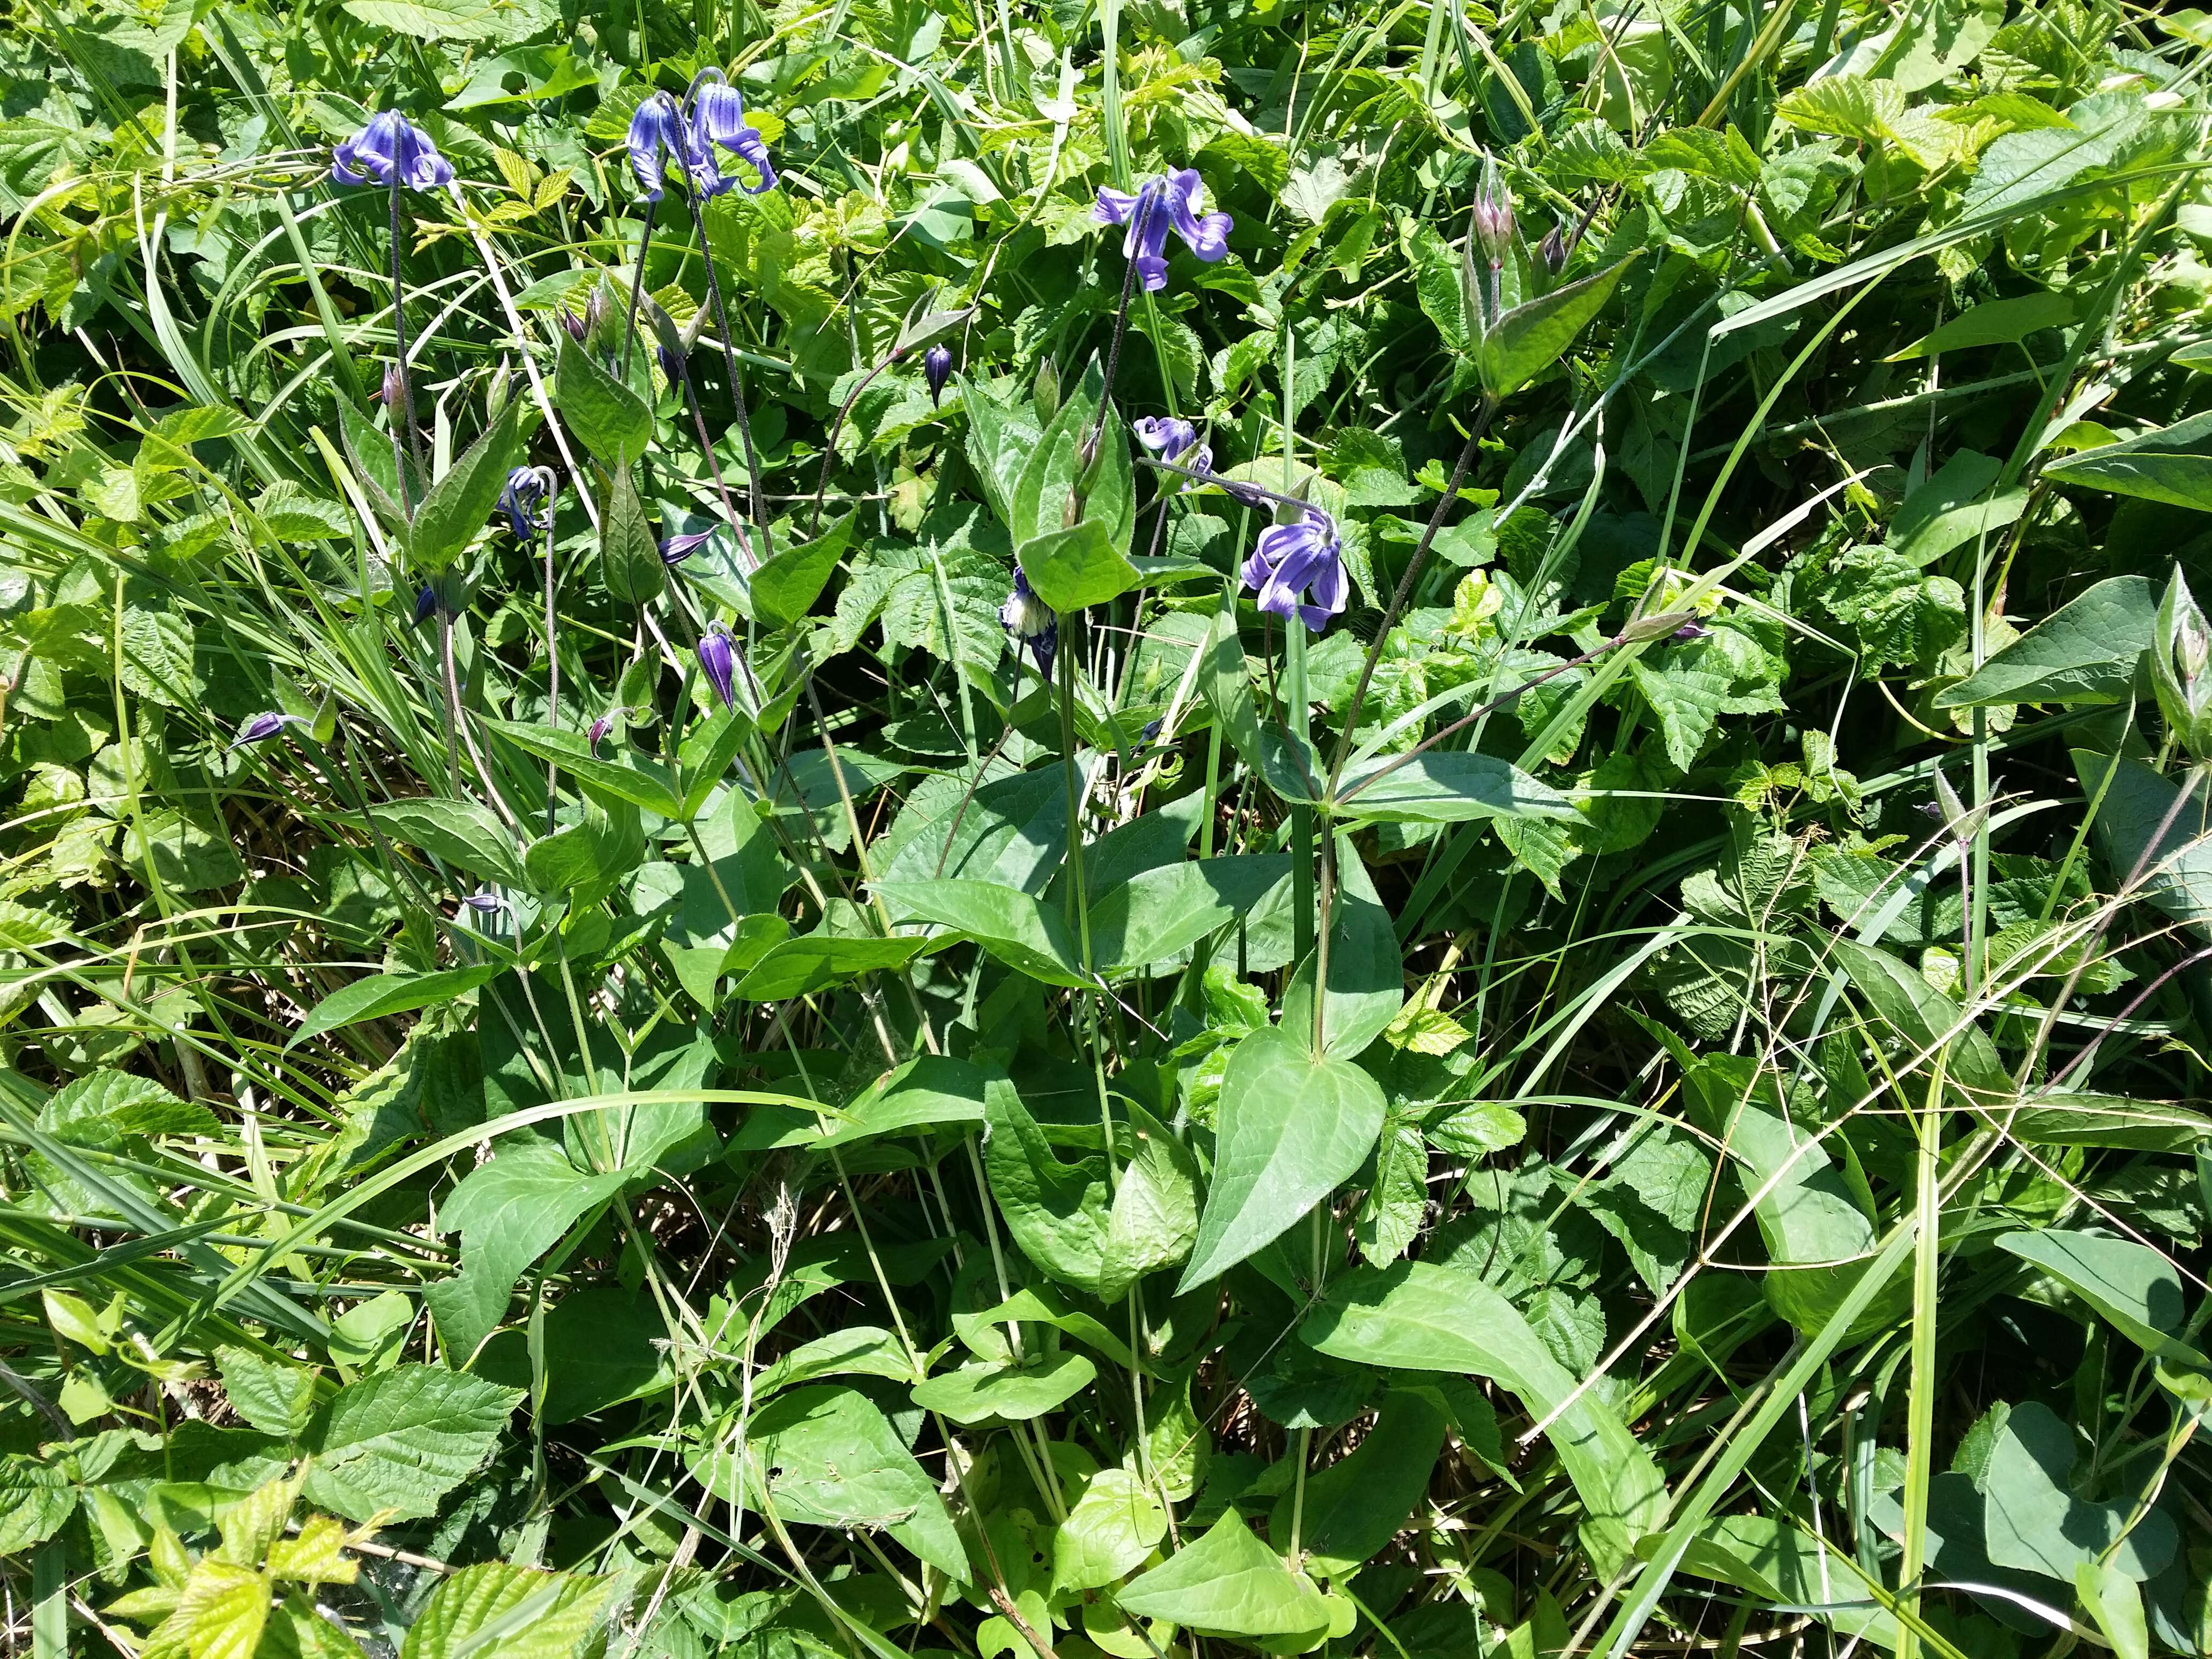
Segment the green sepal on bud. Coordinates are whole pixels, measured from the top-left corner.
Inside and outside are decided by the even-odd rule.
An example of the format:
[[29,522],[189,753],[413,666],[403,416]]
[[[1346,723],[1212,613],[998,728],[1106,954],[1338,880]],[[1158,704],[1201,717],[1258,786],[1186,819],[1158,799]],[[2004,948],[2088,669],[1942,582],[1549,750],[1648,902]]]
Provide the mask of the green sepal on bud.
[[1048,357],[1041,362],[1033,384],[1033,396],[1038,419],[1041,423],[1048,424],[1056,415],[1060,406],[1061,392],[1059,377],[1052,360]]
[[2179,567],[2174,571],[2158,611],[2151,655],[2154,689],[2169,732],[2193,757],[2201,761],[2212,755],[2212,627],[2191,594]]

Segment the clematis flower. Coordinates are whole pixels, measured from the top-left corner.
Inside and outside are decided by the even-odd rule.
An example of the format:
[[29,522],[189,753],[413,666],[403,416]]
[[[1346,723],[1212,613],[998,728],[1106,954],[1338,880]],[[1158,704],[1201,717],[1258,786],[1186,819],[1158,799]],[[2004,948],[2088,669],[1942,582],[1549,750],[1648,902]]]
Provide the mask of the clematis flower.
[[1101,186],[1092,216],[1099,222],[1128,226],[1123,246],[1149,293],[1164,289],[1167,281],[1166,237],[1171,228],[1197,258],[1206,263],[1218,262],[1227,252],[1226,239],[1234,222],[1228,213],[1218,211],[1200,216],[1194,206],[1203,185],[1197,171],[1187,168],[1164,173],[1145,182],[1134,194]]
[[615,716],[611,711],[600,716],[593,721],[588,730],[587,739],[591,751],[595,757],[598,753],[599,746],[613,726]]
[[1174,462],[1197,441],[1197,430],[1191,422],[1179,418],[1144,416],[1132,422],[1132,430],[1145,449],[1159,454],[1164,460]]
[[641,101],[633,117],[626,140],[632,167],[647,202],[659,202],[663,197],[663,171],[665,161],[672,161],[684,170],[696,191],[703,198],[726,192],[737,181],[721,174],[714,157],[712,145],[695,131],[670,94],[657,91]]
[[1288,618],[1296,614],[1311,632],[1322,632],[1330,617],[1344,611],[1349,592],[1336,523],[1327,514],[1308,506],[1296,522],[1272,526],[1262,532],[1241,571],[1244,586],[1256,592],[1259,609]]
[[497,913],[507,908],[505,900],[487,889],[465,896],[461,902],[480,914],[489,915]]
[[394,180],[417,191],[441,188],[454,179],[453,167],[439,154],[433,141],[397,110],[388,110],[374,116],[361,131],[336,147],[330,177],[332,183],[352,185],[376,183],[390,185]]
[[437,597],[434,587],[426,584],[420,590],[416,599],[413,615],[413,626],[419,627],[434,613],[437,604]]
[[734,708],[734,653],[729,635],[718,622],[702,638],[698,651],[700,664],[718,698],[726,708]]
[[710,539],[713,532],[711,527],[708,530],[672,535],[664,538],[659,544],[659,552],[665,566],[672,568],[690,557],[698,548]]
[[[762,134],[747,121],[741,92],[721,77],[718,70],[708,70],[696,80],[690,92],[690,131],[694,143],[711,158],[711,146],[720,145],[752,167],[759,177],[759,183],[744,186],[749,194],[760,194],[777,185],[777,174]],[[736,180],[726,180],[721,187],[726,189]]]
[[308,726],[311,723],[301,716],[276,711],[255,714],[241,724],[230,747],[232,750],[267,741],[279,734],[289,726]]
[[932,396],[933,407],[941,406],[941,393],[951,375],[952,366],[951,352],[947,346],[939,343],[927,349],[924,359],[924,374]]
[[1018,653],[1024,644],[1029,647],[1042,677],[1049,680],[1057,646],[1057,616],[1033,591],[1018,562],[1014,568],[1014,587],[999,610],[1000,618]]
[[512,470],[497,502],[497,508],[507,514],[510,530],[517,538],[526,539],[544,527],[538,516],[550,493],[550,474],[544,468],[518,467]]

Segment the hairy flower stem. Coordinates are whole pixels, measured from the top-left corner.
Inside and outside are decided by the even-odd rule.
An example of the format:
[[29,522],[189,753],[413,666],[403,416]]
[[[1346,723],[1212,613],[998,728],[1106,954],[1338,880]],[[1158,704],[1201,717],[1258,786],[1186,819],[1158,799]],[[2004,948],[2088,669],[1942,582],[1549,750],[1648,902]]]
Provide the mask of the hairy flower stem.
[[[1087,493],[1083,482],[1095,460],[1113,396],[1134,288],[1137,263],[1133,255],[1125,258],[1124,283],[1116,313],[1103,379],[1099,405],[1090,428],[1078,449],[1078,481],[1070,501],[1068,525],[1080,521]],[[1140,236],[1143,227],[1158,206],[1149,195],[1144,198],[1136,211],[1129,234],[1133,242]]]
[[1407,603],[1425,568],[1433,543],[1478,453],[1480,441],[1499,406],[1499,398],[1485,397],[1444,490],[1377,628],[1344,716],[1340,734],[1331,764],[1328,784],[1332,793],[1350,751],[1359,714],[1374,672],[1394,625]]
[[637,321],[645,268],[657,214],[658,200],[647,198],[646,204],[628,309],[623,347],[620,360],[620,378],[627,384],[630,356],[637,330]]
[[687,360],[678,359],[678,393],[691,417],[696,434],[727,519],[737,533],[748,559],[758,564],[720,467]]
[[403,228],[400,204],[401,183],[398,171],[394,168],[388,190],[391,276],[398,408],[387,408],[386,414],[392,428],[395,465],[404,514],[411,521],[414,509],[409,483],[409,448],[412,446],[414,464],[418,474],[423,468],[420,434],[416,430],[409,364],[409,343],[404,312]]
[[774,556],[772,534],[764,513],[761,468],[751,433],[742,374],[704,217],[705,202],[695,192],[685,191],[684,200],[696,223],[710,300],[729,380],[729,387],[747,465],[750,516],[761,540],[760,558],[763,562]]
[[[549,499],[544,543],[544,627],[548,655],[548,695],[546,722],[549,728],[558,729],[560,675],[557,651],[554,514]],[[548,836],[554,834],[557,771],[556,763],[548,761],[546,818]]]

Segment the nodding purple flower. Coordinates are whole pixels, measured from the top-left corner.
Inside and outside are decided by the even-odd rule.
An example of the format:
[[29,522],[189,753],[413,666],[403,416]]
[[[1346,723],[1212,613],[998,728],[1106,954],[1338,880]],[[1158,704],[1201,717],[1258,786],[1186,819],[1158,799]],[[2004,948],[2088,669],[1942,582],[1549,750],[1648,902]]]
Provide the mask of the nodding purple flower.
[[432,140],[397,110],[388,110],[374,116],[360,131],[335,148],[330,181],[349,185],[399,183],[417,191],[441,188],[454,179],[453,167],[438,152]]
[[665,379],[672,386],[681,387],[686,384],[686,362],[683,356],[665,345],[655,347],[657,359]]
[[262,743],[272,738],[291,725],[307,726],[312,723],[300,716],[276,711],[255,714],[240,725],[229,748],[234,751],[240,748]]
[[711,538],[714,530],[710,529],[673,535],[662,539],[659,544],[659,551],[664,565],[672,568],[690,558],[698,548]]
[[734,653],[730,636],[718,622],[702,638],[698,650],[700,664],[718,698],[726,708],[734,708]]
[[[1143,416],[1132,422],[1132,431],[1145,449],[1158,453],[1164,461],[1174,462],[1197,441],[1197,430],[1191,422],[1176,417]],[[1193,471],[1205,471],[1208,468],[1194,466]]]
[[1714,631],[1695,621],[1686,623],[1674,630],[1672,636],[1674,640],[1687,641],[1708,637]]
[[1057,644],[1057,616],[1034,592],[1018,562],[1014,568],[1014,586],[998,614],[1018,653],[1024,643],[1030,647],[1042,677],[1050,679]]
[[736,182],[720,174],[710,144],[701,141],[690,127],[672,95],[656,90],[639,105],[629,126],[627,143],[631,165],[647,201],[658,203],[663,197],[663,172],[665,161],[673,160],[684,172],[699,194],[708,197],[722,193]]
[[588,728],[587,739],[592,753],[596,757],[600,744],[614,725],[615,714],[611,710],[595,720]]
[[524,467],[513,468],[497,502],[497,508],[507,514],[510,530],[516,538],[526,539],[547,526],[538,516],[551,493],[551,475],[546,468]]
[[[759,183],[744,186],[748,194],[761,194],[777,185],[777,174],[762,134],[747,121],[741,92],[721,77],[720,71],[709,68],[696,79],[690,92],[690,133],[712,165],[711,146],[718,144],[751,166],[759,176]],[[735,179],[724,182],[725,190]]]
[[413,626],[419,627],[431,617],[437,607],[437,595],[434,586],[426,584],[419,591],[416,598],[413,614]]
[[939,343],[928,348],[924,357],[924,374],[932,396],[933,407],[941,407],[941,394],[951,374],[952,357],[949,347]]
[[1296,614],[1312,633],[1322,631],[1329,617],[1344,611],[1349,589],[1337,526],[1328,514],[1307,506],[1297,520],[1264,530],[1241,571],[1244,586],[1256,592],[1259,609],[1288,618]]
[[465,896],[462,902],[480,914],[489,915],[498,913],[507,908],[506,902],[496,894],[488,890],[482,890]]
[[1164,289],[1167,281],[1166,237],[1171,228],[1201,262],[1215,263],[1225,257],[1233,218],[1221,210],[1200,216],[1194,207],[1203,185],[1197,171],[1186,168],[1161,174],[1146,181],[1134,195],[1103,186],[1098,191],[1093,217],[1098,222],[1127,225],[1123,253],[1133,262],[1148,293]]

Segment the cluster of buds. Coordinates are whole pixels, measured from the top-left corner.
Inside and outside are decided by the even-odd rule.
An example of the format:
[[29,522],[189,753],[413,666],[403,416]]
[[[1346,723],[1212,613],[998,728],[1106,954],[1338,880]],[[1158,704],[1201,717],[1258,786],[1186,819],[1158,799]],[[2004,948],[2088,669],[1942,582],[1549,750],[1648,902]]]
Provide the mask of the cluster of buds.
[[[1462,266],[1462,298],[1467,313],[1482,332],[1495,327],[1505,308],[1504,272],[1515,252],[1522,248],[1514,200],[1493,156],[1486,158],[1470,215],[1470,231]],[[1572,225],[1557,221],[1535,246],[1533,262],[1547,277],[1558,278],[1564,271],[1588,222],[1588,216]]]
[[2180,569],[2176,568],[2158,611],[2151,659],[2154,692],[2170,735],[2197,760],[2212,758],[2212,628],[2190,592]]

